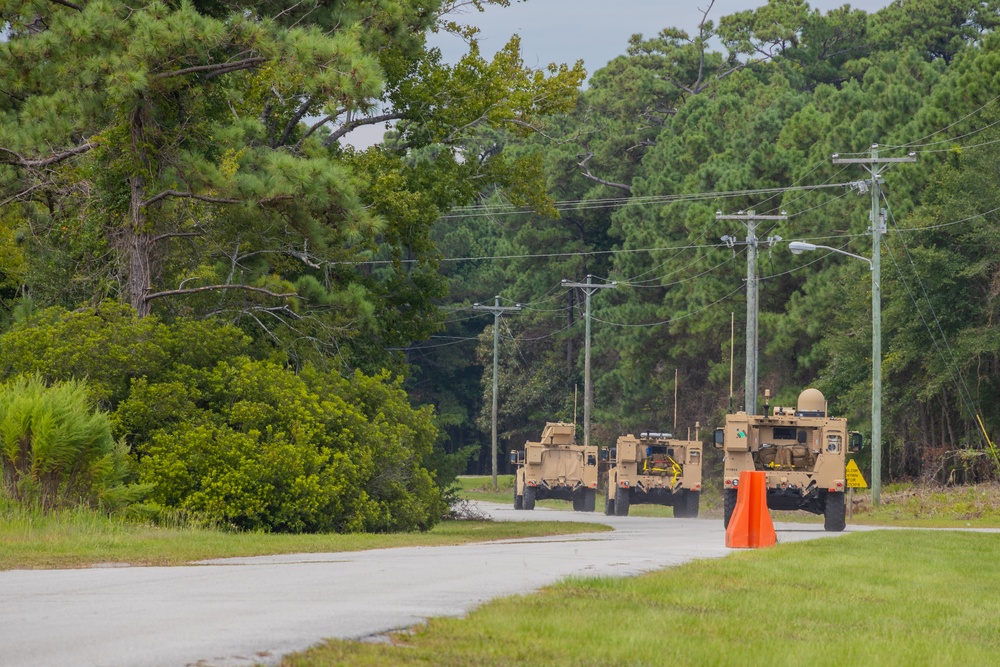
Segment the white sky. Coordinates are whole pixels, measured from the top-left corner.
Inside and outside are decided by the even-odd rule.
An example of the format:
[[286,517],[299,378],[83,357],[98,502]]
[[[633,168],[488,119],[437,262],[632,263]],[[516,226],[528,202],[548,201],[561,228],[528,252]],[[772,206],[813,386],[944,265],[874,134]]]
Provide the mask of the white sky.
[[[513,0],[510,7],[491,7],[484,13],[473,11],[455,18],[460,22],[480,27],[480,47],[484,56],[490,56],[505,45],[513,33],[521,36],[523,60],[528,67],[539,68],[553,62],[571,64],[582,58],[589,77],[615,57],[625,53],[630,36],[636,32],[650,38],[666,27],[676,27],[693,34],[711,0],[615,0]],[[826,12],[845,4],[872,13],[890,4],[891,0],[810,0],[809,7]],[[765,0],[716,0],[708,16],[717,22],[720,17],[767,4]],[[445,61],[454,62],[466,51],[464,41],[451,35],[431,35],[430,44],[441,48]],[[360,128],[348,136],[347,141],[362,149],[379,141],[385,128],[381,125]]]
[[[484,13],[472,11],[461,16],[458,21],[478,26],[481,30],[480,46],[485,56],[501,48],[515,32],[521,37],[523,58],[528,67],[539,68],[552,62],[572,64],[579,59],[583,60],[589,76],[617,56],[625,53],[630,36],[638,32],[650,38],[666,27],[676,27],[693,34],[711,0],[616,0],[523,0],[512,2],[511,7],[491,7]],[[890,4],[890,0],[810,0],[809,7],[825,12],[846,4],[872,13]],[[767,4],[766,0],[716,0],[708,16],[717,23],[720,17]],[[453,61],[462,54],[464,44],[461,39],[450,35],[432,36],[431,44],[441,48],[446,60]]]

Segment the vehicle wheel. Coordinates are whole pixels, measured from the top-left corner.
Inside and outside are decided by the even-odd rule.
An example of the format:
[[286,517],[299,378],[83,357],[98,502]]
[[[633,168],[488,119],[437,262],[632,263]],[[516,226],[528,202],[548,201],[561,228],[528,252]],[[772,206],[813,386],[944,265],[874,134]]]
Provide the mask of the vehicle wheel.
[[687,507],[688,494],[687,490],[680,490],[675,492],[673,508],[674,518],[688,518]]
[[580,512],[584,510],[585,501],[584,496],[585,491],[581,490],[573,494],[572,502],[574,511]]
[[596,508],[596,495],[597,493],[595,489],[588,489],[584,491],[584,495],[583,512],[594,512]]
[[606,497],[605,500],[605,508],[604,512],[606,516],[611,516],[615,515],[615,499]]
[[697,518],[699,513],[700,505],[700,491],[685,490],[685,495],[685,518]]
[[680,495],[677,499],[674,506],[674,518],[696,518],[699,510],[699,501],[700,493],[686,489],[679,491]]
[[835,532],[840,532],[844,530],[846,526],[846,508],[844,494],[843,492],[827,492],[826,497],[824,515],[824,527],[826,531]]
[[629,516],[630,501],[629,490],[618,487],[615,491],[615,516]]
[[529,486],[525,486],[523,490],[522,505],[522,510],[533,510],[535,507],[536,491],[535,487]]
[[737,489],[724,489],[723,495],[724,513],[724,527],[728,528],[732,515],[735,509],[737,498]]
[[523,510],[523,496],[517,494],[516,485],[516,480],[515,480],[514,503],[514,510]]

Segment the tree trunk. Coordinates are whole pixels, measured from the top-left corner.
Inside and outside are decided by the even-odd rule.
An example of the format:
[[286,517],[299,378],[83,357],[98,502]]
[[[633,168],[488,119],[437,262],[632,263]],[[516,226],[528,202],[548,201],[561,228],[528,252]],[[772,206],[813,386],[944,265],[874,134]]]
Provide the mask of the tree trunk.
[[149,161],[145,147],[143,106],[141,100],[132,113],[131,122],[131,147],[137,162],[136,173],[129,177],[130,199],[129,215],[124,236],[124,250],[128,259],[127,264],[126,290],[129,303],[140,317],[149,316],[151,309],[147,297],[151,288],[151,270],[152,238],[147,229],[147,220],[142,204],[146,193],[143,173],[149,173]]
[[151,263],[152,239],[151,235],[145,231],[145,216],[141,207],[144,191],[142,177],[134,176],[130,178],[131,199],[129,220],[125,233],[125,251],[128,258],[126,290],[129,302],[140,318],[150,315],[150,305],[147,299],[151,285],[150,267]]

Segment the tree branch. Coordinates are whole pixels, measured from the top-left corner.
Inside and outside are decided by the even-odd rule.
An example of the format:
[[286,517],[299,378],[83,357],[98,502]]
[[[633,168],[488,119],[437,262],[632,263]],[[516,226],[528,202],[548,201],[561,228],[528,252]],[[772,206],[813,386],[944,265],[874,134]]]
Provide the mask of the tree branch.
[[41,188],[52,185],[51,181],[46,183],[35,184],[20,192],[7,198],[6,200],[0,201],[0,207],[2,207],[13,201],[15,201],[29,194],[35,190]]
[[146,295],[143,300],[148,302],[154,299],[172,296],[222,290],[227,290],[234,289],[248,291],[263,294],[277,298],[299,298],[298,293],[277,293],[266,289],[246,285],[232,284],[222,284],[193,288],[168,290]]
[[0,151],[14,157],[16,159],[6,159],[0,158],[0,163],[4,163],[29,168],[33,168],[42,167],[57,163],[79,154],[85,153],[95,146],[89,142],[82,145],[54,155],[45,158],[35,159],[27,159],[15,152],[5,148],[0,147]]
[[199,237],[204,235],[200,232],[190,232],[186,233],[178,232],[173,233],[166,233],[151,238],[149,242],[153,244],[168,238],[187,237]]
[[50,2],[70,8],[79,11],[83,12],[83,7],[76,4],[67,0],[50,0]]
[[389,113],[376,116],[367,117],[347,122],[340,128],[334,132],[326,139],[324,143],[329,146],[347,134],[360,126],[371,125],[391,120],[400,119],[404,116],[400,113]]
[[281,137],[272,147],[284,146],[292,132],[299,122],[305,115],[313,102],[314,98],[311,94],[306,99],[286,125]]
[[170,197],[189,198],[212,203],[235,204],[244,203],[244,200],[227,198],[212,197],[193,193],[174,190],[166,190],[141,203],[140,207],[146,207],[165,198]]
[[267,61],[267,57],[252,57],[243,60],[209,65],[204,65],[194,66],[174,71],[161,73],[153,76],[152,79],[163,79],[195,73],[206,72],[220,74],[242,69],[248,69]]
[[631,194],[632,190],[631,186],[624,184],[608,181],[600,178],[592,174],[586,164],[595,156],[592,152],[588,152],[582,161],[577,164],[584,169],[584,176],[594,181],[607,186],[624,190]]

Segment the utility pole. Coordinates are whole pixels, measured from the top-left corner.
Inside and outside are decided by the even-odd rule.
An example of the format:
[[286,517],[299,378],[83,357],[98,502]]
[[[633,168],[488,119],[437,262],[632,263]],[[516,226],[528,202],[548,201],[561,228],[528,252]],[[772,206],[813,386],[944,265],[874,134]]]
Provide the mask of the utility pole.
[[[744,220],[748,230],[745,242],[738,242],[734,237],[724,236],[720,239],[731,248],[737,245],[747,245],[747,313],[746,346],[745,402],[745,410],[748,415],[756,414],[756,403],[758,383],[758,314],[759,282],[757,276],[757,259],[759,240],[756,235],[757,220],[787,220],[787,215],[783,210],[780,215],[757,215],[754,210],[731,215],[723,215],[721,211],[716,212],[716,220]],[[780,235],[766,238],[765,243],[768,248],[781,240]]]
[[592,405],[592,389],[590,373],[591,342],[591,296],[600,289],[611,288],[616,288],[617,282],[598,284],[592,284],[592,275],[588,274],[586,283],[571,282],[564,279],[560,282],[564,288],[580,288],[584,290],[585,296],[585,318],[586,322],[585,329],[585,385],[584,408],[584,445],[589,447],[590,423],[590,413]]
[[878,144],[872,144],[869,158],[840,158],[837,153],[832,156],[833,164],[861,164],[870,172],[872,201],[870,216],[872,239],[872,314],[873,322],[872,355],[872,506],[879,506],[881,487],[882,433],[881,424],[881,305],[880,254],[881,238],[885,231],[885,219],[880,206],[880,178],[882,165],[896,163],[916,162],[915,153],[910,153],[907,157],[893,158],[878,157]]
[[498,455],[498,429],[497,425],[498,415],[498,363],[499,319],[505,313],[515,313],[521,310],[520,304],[505,307],[500,305],[500,298],[497,294],[494,307],[484,306],[478,303],[473,303],[473,310],[491,312],[494,316],[493,370],[492,399],[492,453],[491,457],[492,471],[492,483],[494,492],[498,489],[497,469]]

